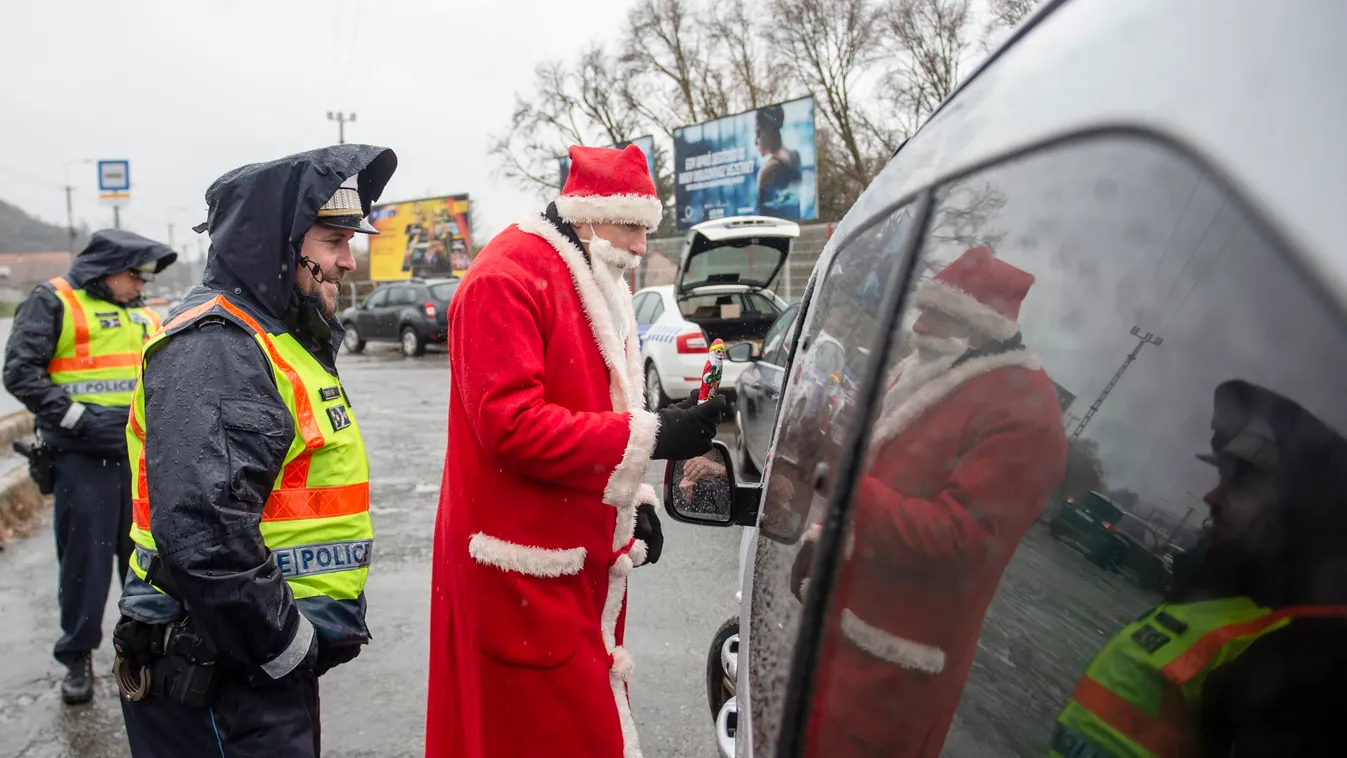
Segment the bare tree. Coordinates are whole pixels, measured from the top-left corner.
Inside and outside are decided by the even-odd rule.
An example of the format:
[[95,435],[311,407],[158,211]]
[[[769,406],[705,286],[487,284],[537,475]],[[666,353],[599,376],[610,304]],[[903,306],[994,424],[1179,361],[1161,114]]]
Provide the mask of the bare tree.
[[990,10],[994,23],[1006,28],[1011,28],[1015,26],[1032,11],[1042,0],[989,0]]
[[910,136],[957,87],[961,79],[961,66],[970,51],[973,33],[971,25],[971,0],[893,0],[881,13],[886,33],[884,37],[892,61],[884,79],[884,92],[892,104],[903,135]]
[[712,59],[716,68],[723,68],[728,81],[729,109],[735,111],[754,109],[782,100],[787,96],[786,78],[767,36],[767,24],[756,19],[766,13],[761,3],[754,0],[726,0],[710,7],[708,23],[708,36],[712,46]]
[[629,13],[627,33],[620,59],[625,92],[631,107],[669,135],[679,126],[725,115],[729,96],[725,77],[709,65],[707,26],[690,0],[641,0]]
[[892,140],[880,137],[885,133],[865,114],[862,80],[869,66],[881,52],[876,11],[870,0],[770,0],[769,6],[775,21],[769,36],[792,76],[816,97],[816,105],[836,142],[828,148],[829,162],[853,186],[865,187],[889,151]]
[[536,66],[533,91],[527,96],[517,95],[509,127],[492,141],[488,151],[497,159],[499,173],[523,187],[537,190],[541,193],[559,188],[558,161],[572,144],[616,144],[638,135],[642,120],[624,95],[617,68],[612,58],[597,44],[582,50],[573,66],[556,60]]

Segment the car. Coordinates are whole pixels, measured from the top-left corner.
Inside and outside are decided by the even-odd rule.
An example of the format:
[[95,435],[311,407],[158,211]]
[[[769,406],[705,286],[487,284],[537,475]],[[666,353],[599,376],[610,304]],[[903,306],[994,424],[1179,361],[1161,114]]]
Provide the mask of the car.
[[344,347],[350,353],[361,353],[368,342],[397,342],[404,356],[415,357],[424,354],[427,343],[446,343],[448,338],[448,306],[459,283],[457,278],[419,280],[380,284],[358,305],[348,308],[342,313],[341,320],[345,328]]
[[1115,568],[1136,582],[1142,589],[1150,591],[1165,591],[1172,578],[1172,557],[1168,554],[1166,543],[1158,531],[1145,521],[1130,513],[1124,513],[1117,525],[1117,535],[1124,543],[1115,563]]
[[[1099,756],[1111,752],[1062,724],[1066,704],[1101,692],[1083,675],[1109,639],[1133,640],[1156,657],[1206,649],[1176,646],[1177,635],[1195,631],[1169,616],[1153,634],[1119,637],[1157,605],[1155,595],[1124,581],[1083,570],[1036,517],[1066,476],[1065,460],[1082,463],[1093,490],[1135,492],[1181,522],[1186,504],[1223,498],[1212,452],[1216,389],[1237,379],[1291,399],[1340,439],[1347,428],[1347,256],[1341,255],[1339,212],[1347,155],[1336,125],[1347,118],[1347,100],[1333,95],[1347,79],[1340,5],[1313,0],[1062,0],[1043,3],[889,159],[835,229],[809,278],[760,479],[744,480],[737,457],[721,439],[708,456],[716,466],[669,461],[662,491],[667,516],[703,528],[743,528],[739,580],[728,577],[725,593],[739,593],[738,625],[706,629],[711,724],[721,756]],[[995,335],[994,354],[980,341],[933,378],[907,373],[913,366],[939,366],[923,347],[905,339],[924,310],[917,303],[965,303],[960,294],[924,284],[984,246],[989,258],[1024,272],[1018,295],[979,313],[981,333]],[[1059,387],[1090,402],[1065,411],[1045,378],[1033,403],[1010,400],[1004,393],[952,394],[976,371],[1039,365]],[[1322,485],[1322,523],[1344,528],[1331,494],[1342,490],[1325,464],[1306,464],[1302,472]],[[939,427],[926,416],[957,401],[989,409],[967,426]],[[1120,729],[1159,723],[1119,700]],[[1307,535],[1317,560],[1338,561],[1340,543]],[[1277,445],[1309,444],[1321,432],[1278,428]],[[1026,414],[1045,432],[1037,444],[1016,437]],[[1280,713],[1297,709],[1261,688],[1262,706]],[[1216,675],[1185,689],[1207,705],[1204,688],[1223,687]],[[1278,586],[1298,593],[1320,589],[1294,579]],[[949,450],[949,435],[968,435],[968,450]],[[685,487],[694,467],[711,484]],[[1336,724],[1312,724],[1336,738]],[[688,575],[687,589],[699,588],[702,577]]]
[[780,394],[785,378],[785,363],[794,342],[799,307],[799,303],[791,305],[781,313],[766,334],[760,352],[756,353],[739,346],[727,359],[730,364],[746,363],[734,385],[736,392],[735,415],[737,435],[739,470],[747,477],[757,477],[766,464],[766,457],[779,405]]
[[1067,539],[1080,546],[1093,562],[1103,568],[1113,569],[1120,561],[1127,548],[1127,544],[1118,525],[1124,520],[1124,510],[1102,493],[1092,492],[1067,497],[1049,525],[1050,534],[1055,539]]
[[[793,241],[800,236],[798,223],[768,217],[738,216],[707,221],[693,226],[687,233],[674,285],[647,287],[634,293],[634,306],[644,368],[648,409],[657,410],[699,388],[710,342],[720,338],[728,348],[747,342],[755,352],[761,348],[763,338],[787,304],[768,288],[785,267]],[[733,402],[736,382],[745,364],[726,362],[722,379],[722,389]]]

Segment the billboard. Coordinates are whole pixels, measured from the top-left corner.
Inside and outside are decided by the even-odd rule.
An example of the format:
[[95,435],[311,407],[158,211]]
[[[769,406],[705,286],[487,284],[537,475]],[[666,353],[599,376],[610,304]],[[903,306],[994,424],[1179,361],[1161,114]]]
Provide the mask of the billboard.
[[375,205],[368,219],[381,233],[369,236],[371,279],[375,281],[399,280],[414,277],[463,276],[470,262],[472,248],[469,220],[469,195],[457,195]]
[[[629,141],[619,143],[613,147],[624,149],[629,145],[634,144],[641,149],[646,157],[648,166],[652,180],[656,175],[653,160],[653,152],[654,148],[653,137],[648,135],[635,138]],[[569,157],[564,156],[559,159],[559,186],[564,187],[569,174],[570,162]]]
[[762,215],[794,220],[809,220],[817,217],[814,100],[808,97],[674,130],[675,185],[678,226],[680,230],[707,220],[738,215]]

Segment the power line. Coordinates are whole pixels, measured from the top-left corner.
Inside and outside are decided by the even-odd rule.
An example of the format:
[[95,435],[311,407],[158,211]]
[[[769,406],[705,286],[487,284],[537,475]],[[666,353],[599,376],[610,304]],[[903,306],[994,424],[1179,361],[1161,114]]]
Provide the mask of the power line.
[[1168,305],[1176,289],[1183,274],[1191,263],[1192,259],[1201,248],[1210,232],[1214,227],[1221,213],[1229,202],[1231,194],[1227,193],[1224,198],[1222,203],[1216,210],[1198,242],[1193,247],[1181,270],[1175,275],[1171,288],[1162,303]]

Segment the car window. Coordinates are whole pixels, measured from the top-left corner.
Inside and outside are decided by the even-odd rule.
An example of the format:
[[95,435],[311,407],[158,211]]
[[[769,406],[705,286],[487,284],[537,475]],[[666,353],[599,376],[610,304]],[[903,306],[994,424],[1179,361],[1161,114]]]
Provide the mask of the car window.
[[758,314],[775,315],[779,313],[780,309],[775,301],[770,298],[758,293],[750,293],[743,297],[745,311]]
[[410,287],[402,286],[392,288],[390,292],[388,303],[390,305],[407,305],[416,302],[416,293],[414,289]]
[[377,290],[371,294],[366,302],[367,307],[382,307],[387,305],[390,288],[383,288]]
[[440,302],[449,302],[451,299],[458,285],[458,281],[452,281],[434,284],[429,287],[432,298]]
[[637,296],[633,304],[637,324],[646,325],[652,323],[649,314],[652,308],[652,301],[656,296],[652,293],[644,293]]
[[[1231,648],[1195,646],[1205,632],[1288,605],[1343,602],[1347,587],[1302,580],[1334,562],[1341,541],[1314,536],[1325,528],[1340,535],[1347,521],[1329,461],[1342,461],[1347,343],[1337,311],[1323,302],[1237,195],[1173,147],[1136,136],[1113,135],[1059,145],[995,166],[938,190],[923,243],[920,279],[909,293],[842,534],[817,660],[808,739],[809,755],[954,756],[1235,755],[1228,726],[1245,718],[1235,709],[1198,724],[1190,714],[1219,702],[1232,709],[1228,679],[1197,672]],[[1170,563],[1152,559],[1105,531],[1058,531],[1048,504],[1064,493],[1129,492],[1136,524],[1176,542],[1208,544]],[[1249,681],[1270,707],[1289,693]],[[1185,668],[1159,668],[1182,652]],[[797,577],[823,569],[796,566]]]
[[661,295],[652,293],[651,298],[654,304],[649,314],[647,323],[655,323],[663,314],[665,309],[663,297]]
[[1115,523],[1121,520],[1122,512],[1118,506],[1095,493],[1091,492],[1083,496],[1082,501],[1090,515],[1105,521]]
[[764,495],[751,599],[749,658],[752,699],[752,724],[756,748],[762,755],[775,755],[775,737],[779,734],[787,680],[800,622],[800,606],[791,589],[791,574],[806,526],[825,510],[834,484],[831,474],[838,466],[847,431],[857,420],[845,410],[854,400],[880,315],[880,302],[854,297],[858,285],[870,271],[891,271],[909,244],[915,224],[910,208],[903,208],[839,251],[827,265],[828,276],[819,284],[805,315],[781,400],[780,426],[763,480],[769,483]]
[[682,298],[679,304],[682,314],[687,317],[698,318],[733,318],[747,315],[756,317],[775,316],[780,310],[774,301],[762,295],[754,293],[727,293],[725,294],[705,294]]
[[762,360],[767,363],[778,366],[783,366],[789,347],[786,338],[788,332],[792,330],[800,306],[796,304],[791,306],[778,317],[764,338],[762,353]]

